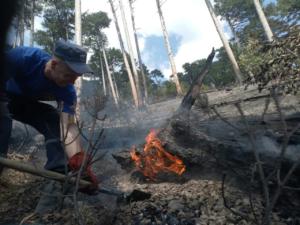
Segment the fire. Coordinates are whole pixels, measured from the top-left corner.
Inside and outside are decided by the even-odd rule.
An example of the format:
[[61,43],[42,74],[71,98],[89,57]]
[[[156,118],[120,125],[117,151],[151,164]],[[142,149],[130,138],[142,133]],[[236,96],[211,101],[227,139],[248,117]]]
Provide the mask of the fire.
[[135,163],[136,167],[147,177],[154,180],[156,175],[160,172],[164,172],[165,171],[169,172],[173,172],[179,175],[183,174],[186,169],[184,164],[182,160],[175,156],[167,152],[163,147],[161,142],[157,136],[155,130],[151,130],[146,139],[146,143],[144,149],[142,153],[137,152],[134,147],[132,149],[130,153],[132,159]]

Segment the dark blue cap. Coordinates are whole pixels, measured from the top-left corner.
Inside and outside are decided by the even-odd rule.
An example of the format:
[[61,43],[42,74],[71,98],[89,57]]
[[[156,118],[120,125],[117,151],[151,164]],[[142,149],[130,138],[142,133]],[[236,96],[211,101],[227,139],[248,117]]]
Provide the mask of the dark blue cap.
[[54,55],[65,62],[73,71],[79,74],[89,73],[93,73],[93,72],[90,67],[86,64],[87,53],[81,46],[68,42],[62,40],[58,40],[60,41],[57,41],[54,49]]

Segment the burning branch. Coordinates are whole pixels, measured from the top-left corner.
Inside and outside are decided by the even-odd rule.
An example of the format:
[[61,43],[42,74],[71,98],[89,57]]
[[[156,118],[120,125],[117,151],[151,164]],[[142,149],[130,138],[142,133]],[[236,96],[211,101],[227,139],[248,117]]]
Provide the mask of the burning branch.
[[136,151],[136,148],[132,148],[131,152],[130,152],[132,160],[134,160],[137,169],[141,171],[145,176],[151,178],[149,179],[155,180],[156,175],[160,172],[172,172],[177,174],[182,175],[186,169],[184,164],[182,160],[175,156],[167,152],[163,147],[161,142],[157,136],[156,132],[152,129],[146,138],[146,143],[144,149],[142,153]]

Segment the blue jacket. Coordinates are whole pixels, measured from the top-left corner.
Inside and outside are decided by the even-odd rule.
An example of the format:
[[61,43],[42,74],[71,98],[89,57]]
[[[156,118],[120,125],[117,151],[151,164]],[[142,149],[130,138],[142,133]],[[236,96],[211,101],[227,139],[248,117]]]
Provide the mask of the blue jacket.
[[27,47],[19,47],[9,50],[7,53],[8,71],[10,79],[6,82],[6,91],[16,95],[20,95],[28,97],[39,100],[55,100],[63,103],[63,112],[74,114],[76,102],[76,93],[74,85],[70,84],[65,87],[61,87],[57,86],[54,82],[45,77],[44,71],[46,63],[51,59],[51,56],[42,50],[37,48]]

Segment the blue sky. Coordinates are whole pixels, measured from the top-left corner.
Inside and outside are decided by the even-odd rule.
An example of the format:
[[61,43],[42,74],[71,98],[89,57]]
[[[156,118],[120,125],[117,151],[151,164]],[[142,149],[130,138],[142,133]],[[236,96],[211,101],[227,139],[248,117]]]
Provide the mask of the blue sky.
[[[154,35],[150,35],[145,38],[144,43],[145,41],[144,47],[142,52],[142,56],[143,60],[147,62],[147,66],[150,68],[167,68],[169,67],[169,63],[168,59],[167,50],[166,50],[163,36]],[[178,34],[174,33],[170,33],[169,35],[169,39],[173,54],[175,55],[177,54],[182,41],[182,36]]]

